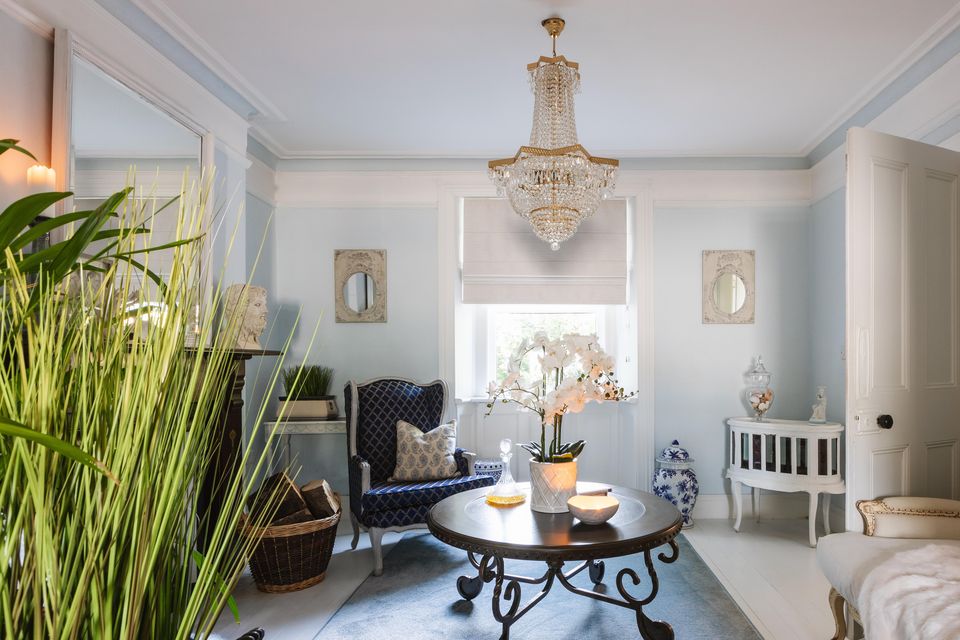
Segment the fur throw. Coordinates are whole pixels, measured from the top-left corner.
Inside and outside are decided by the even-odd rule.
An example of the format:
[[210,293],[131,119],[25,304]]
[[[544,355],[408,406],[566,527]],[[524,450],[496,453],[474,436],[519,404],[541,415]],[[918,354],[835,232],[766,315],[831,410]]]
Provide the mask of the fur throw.
[[874,568],[865,579],[857,601],[864,625],[865,637],[871,640],[937,640],[960,638],[960,546],[930,544],[923,547],[897,553]]

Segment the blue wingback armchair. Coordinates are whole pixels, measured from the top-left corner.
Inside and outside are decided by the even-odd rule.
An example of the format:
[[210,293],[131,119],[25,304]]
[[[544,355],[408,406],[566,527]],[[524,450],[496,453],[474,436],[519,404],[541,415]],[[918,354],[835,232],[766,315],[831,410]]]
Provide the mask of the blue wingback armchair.
[[344,389],[348,441],[350,500],[350,513],[354,534],[351,548],[357,548],[361,527],[369,532],[375,560],[374,575],[382,575],[382,558],[381,541],[384,532],[426,528],[426,515],[431,506],[444,498],[459,492],[494,484],[493,477],[474,474],[475,455],[458,448],[455,455],[459,476],[447,479],[412,483],[392,483],[388,481],[396,464],[396,430],[398,420],[404,420],[426,432],[442,424],[447,398],[447,388],[443,381],[438,380],[425,384],[398,378],[379,378],[362,383],[348,382]]

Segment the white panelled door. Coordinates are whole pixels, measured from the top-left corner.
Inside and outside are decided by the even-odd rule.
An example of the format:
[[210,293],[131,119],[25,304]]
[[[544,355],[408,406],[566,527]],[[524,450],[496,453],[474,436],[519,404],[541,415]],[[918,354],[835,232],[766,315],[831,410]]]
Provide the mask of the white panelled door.
[[854,506],[857,500],[893,495],[919,495],[959,498],[960,489],[960,316],[960,220],[958,212],[960,154],[934,146],[857,128],[849,131],[847,141],[847,380],[847,529],[858,530],[862,525]]

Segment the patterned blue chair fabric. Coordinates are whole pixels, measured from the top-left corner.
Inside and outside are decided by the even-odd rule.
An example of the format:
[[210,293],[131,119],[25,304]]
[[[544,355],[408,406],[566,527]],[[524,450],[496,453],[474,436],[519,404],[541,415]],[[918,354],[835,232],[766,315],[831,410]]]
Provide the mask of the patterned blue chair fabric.
[[361,506],[364,511],[382,511],[424,505],[432,505],[449,496],[461,491],[490,485],[488,478],[481,476],[467,476],[441,480],[423,482],[398,484],[392,483],[383,483],[375,485],[361,496]]
[[[404,420],[426,432],[441,424],[446,404],[446,387],[441,381],[423,385],[400,379],[381,379],[358,385],[347,384],[344,390],[346,415],[351,440],[355,436],[356,450],[349,460],[350,504],[352,515],[365,527],[382,529],[408,526],[425,523],[427,512],[432,504],[461,491],[495,484],[490,476],[468,475],[468,462],[462,449],[457,449],[455,456],[460,477],[426,482],[390,483],[387,479],[392,475],[396,462],[396,425],[399,420]],[[363,487],[364,462],[369,466],[369,486]],[[358,397],[352,397],[355,388]]]

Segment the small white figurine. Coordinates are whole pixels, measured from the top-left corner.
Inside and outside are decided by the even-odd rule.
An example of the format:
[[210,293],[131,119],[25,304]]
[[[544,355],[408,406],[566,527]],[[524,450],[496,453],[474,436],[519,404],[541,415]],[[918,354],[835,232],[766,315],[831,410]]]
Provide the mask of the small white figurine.
[[262,349],[259,339],[267,324],[266,288],[241,284],[235,284],[228,287],[225,298],[223,313],[224,323],[236,332],[236,348],[258,350]]
[[818,386],[817,390],[816,399],[817,402],[811,407],[813,412],[808,422],[814,424],[822,424],[826,422],[826,386]]

